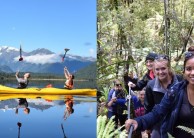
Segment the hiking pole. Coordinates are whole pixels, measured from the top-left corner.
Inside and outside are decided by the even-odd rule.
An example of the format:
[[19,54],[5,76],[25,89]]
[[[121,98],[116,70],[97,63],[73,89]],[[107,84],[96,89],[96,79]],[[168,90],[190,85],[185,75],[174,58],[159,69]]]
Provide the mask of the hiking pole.
[[129,91],[127,101],[128,99],[128,119],[130,119],[130,107],[131,95],[131,87],[129,87]]
[[135,126],[131,125],[129,131],[128,138],[131,138],[134,127]]
[[[130,109],[131,95],[131,87],[129,85],[129,89],[128,100],[128,119],[130,119]],[[128,138],[131,138],[133,130],[133,125],[131,125],[129,131]]]

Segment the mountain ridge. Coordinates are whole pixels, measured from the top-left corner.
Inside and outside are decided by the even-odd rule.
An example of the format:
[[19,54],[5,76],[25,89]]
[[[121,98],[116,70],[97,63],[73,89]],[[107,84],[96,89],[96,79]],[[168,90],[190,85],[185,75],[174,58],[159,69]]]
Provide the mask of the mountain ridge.
[[[0,67],[0,71],[10,72],[11,71],[15,72],[15,71],[19,70],[23,72],[28,72],[43,73],[62,74],[63,74],[63,68],[66,67],[68,68],[70,72],[76,72],[81,69],[91,64],[92,63],[96,62],[96,59],[92,57],[83,57],[76,55],[67,54],[65,58],[64,62],[62,62],[62,54],[57,54],[47,49],[43,48],[39,48],[29,52],[22,51],[22,53],[23,61],[18,61],[19,57],[19,49],[13,47],[5,46],[0,46]],[[3,66],[8,68],[3,70],[1,68]]]

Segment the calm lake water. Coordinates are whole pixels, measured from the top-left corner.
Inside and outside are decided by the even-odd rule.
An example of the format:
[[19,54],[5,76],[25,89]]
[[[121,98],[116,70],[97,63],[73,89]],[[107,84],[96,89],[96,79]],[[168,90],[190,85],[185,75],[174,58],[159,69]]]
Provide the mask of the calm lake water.
[[[79,138],[96,138],[96,116],[97,106],[96,97],[81,96],[71,95],[44,95],[40,96],[36,95],[14,95],[14,96],[2,94],[0,96],[0,138]],[[31,81],[28,87],[44,87],[50,83],[55,87],[62,88],[64,82],[60,81],[59,82],[55,81],[51,82],[43,81],[39,82],[35,81]],[[75,88],[95,88],[95,84],[91,82],[75,82]],[[16,87],[16,81],[10,82],[1,82],[0,84],[12,87]],[[30,111],[27,115],[26,113],[28,107]]]

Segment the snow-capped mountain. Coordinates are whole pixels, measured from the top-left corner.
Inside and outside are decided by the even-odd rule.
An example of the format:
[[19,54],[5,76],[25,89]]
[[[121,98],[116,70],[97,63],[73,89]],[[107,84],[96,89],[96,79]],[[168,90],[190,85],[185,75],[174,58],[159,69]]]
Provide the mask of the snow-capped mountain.
[[19,52],[19,49],[12,47],[5,46],[1,46],[0,49],[1,52],[11,52],[15,51]]
[[65,61],[62,61],[63,54],[57,54],[44,48],[40,48],[29,52],[22,51],[22,53],[23,61],[19,61],[20,55],[20,50],[16,48],[7,46],[1,46],[0,49],[0,67],[2,66],[6,66],[10,68],[13,72],[19,70],[23,72],[29,72],[48,73],[52,73],[63,74],[63,70],[64,66],[68,67],[70,71],[71,71],[75,72],[84,67],[96,61],[96,59],[91,57],[82,57],[80,56],[67,54],[65,58]]
[[44,48],[40,48],[35,50],[34,50],[28,53],[28,56],[33,55],[41,54],[39,55],[43,54],[41,55],[47,55],[54,54],[54,52],[52,52]]

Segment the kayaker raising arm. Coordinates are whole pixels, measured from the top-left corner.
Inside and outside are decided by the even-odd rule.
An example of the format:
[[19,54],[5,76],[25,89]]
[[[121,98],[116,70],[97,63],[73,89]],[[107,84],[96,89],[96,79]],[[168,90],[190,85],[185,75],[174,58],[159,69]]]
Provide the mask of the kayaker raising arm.
[[64,74],[66,78],[66,82],[65,83],[64,88],[69,89],[73,89],[74,81],[73,83],[74,75],[70,74],[66,66],[64,69]]
[[29,82],[28,78],[30,78],[30,73],[25,73],[23,78],[19,78],[18,75],[19,75],[19,71],[17,71],[15,75],[17,80],[19,84],[18,88],[21,89],[26,88],[27,87]]

